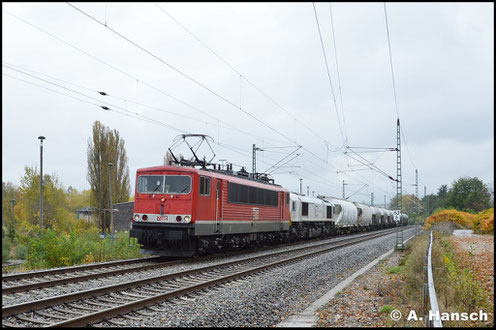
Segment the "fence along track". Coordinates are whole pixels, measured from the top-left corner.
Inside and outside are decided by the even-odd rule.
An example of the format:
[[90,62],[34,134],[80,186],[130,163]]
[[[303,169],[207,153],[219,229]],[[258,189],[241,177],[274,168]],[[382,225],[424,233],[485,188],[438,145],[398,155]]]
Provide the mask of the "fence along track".
[[[434,284],[432,268],[432,258],[433,235],[432,231],[430,231],[430,235],[428,247],[426,253],[426,260],[424,270],[424,278],[427,277],[427,283],[424,283],[424,293],[423,291],[425,316],[426,327],[443,327],[442,322],[440,318],[440,313],[439,306],[435,289]],[[427,314],[427,295],[429,296],[430,308],[428,316]],[[431,320],[429,317],[431,314],[433,317]]]
[[[355,244],[392,233],[394,230],[354,237],[337,242],[325,243],[310,247],[296,249],[289,251],[273,253],[259,257],[252,257],[244,259],[191,270],[183,272],[115,285],[75,293],[2,308],[3,326],[17,326],[16,321],[9,320],[8,316],[14,316],[21,321],[35,323],[45,326],[55,327],[62,326],[66,327],[83,326],[108,319],[132,311],[147,307],[166,300],[186,295],[191,292],[198,291],[272,268],[288,264],[336,249]],[[31,317],[21,313],[32,311]],[[47,312],[41,310],[50,306],[51,310]],[[63,308],[53,306],[64,304]],[[286,256],[296,253],[296,256]],[[124,290],[133,290],[128,293]],[[314,251],[304,252],[310,249]],[[54,314],[53,310],[59,312]]]

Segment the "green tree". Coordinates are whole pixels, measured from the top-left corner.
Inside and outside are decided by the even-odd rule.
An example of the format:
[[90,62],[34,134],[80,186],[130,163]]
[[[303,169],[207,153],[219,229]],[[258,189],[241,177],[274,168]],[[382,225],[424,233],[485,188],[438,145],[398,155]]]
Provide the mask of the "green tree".
[[[113,203],[125,202],[129,200],[130,194],[130,186],[129,169],[127,165],[127,156],[124,146],[125,142],[120,136],[119,132],[106,127],[98,121],[95,121],[92,128],[92,136],[88,141],[87,159],[88,163],[88,171],[87,178],[90,185],[90,204],[100,209],[107,209],[110,207],[109,192],[109,168],[108,163],[112,163],[111,171],[112,181],[112,199]],[[104,231],[103,212],[100,216],[100,225]],[[109,220],[104,227],[109,228]]]
[[463,177],[453,182],[452,187],[449,191],[447,198],[448,204],[461,211],[476,212],[482,211],[491,207],[491,194],[488,188],[481,180],[476,177]]

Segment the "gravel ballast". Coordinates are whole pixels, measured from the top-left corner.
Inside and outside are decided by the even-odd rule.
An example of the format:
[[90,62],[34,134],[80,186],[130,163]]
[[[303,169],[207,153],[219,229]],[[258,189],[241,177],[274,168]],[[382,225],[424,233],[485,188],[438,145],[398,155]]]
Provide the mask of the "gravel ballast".
[[[139,317],[140,321],[117,317],[113,319],[135,327],[242,327],[246,326],[265,327],[273,326],[290,316],[302,311],[312,302],[317,299],[341,281],[376,258],[394,247],[396,242],[396,234],[392,233],[384,237],[361,243],[324,254],[293,264],[267,271],[262,274],[218,287],[184,299],[176,299],[156,306],[162,312],[152,312],[149,308],[146,312],[154,315],[145,317],[135,313],[129,313],[133,317]],[[414,234],[414,228],[404,230],[404,239],[408,238]]]

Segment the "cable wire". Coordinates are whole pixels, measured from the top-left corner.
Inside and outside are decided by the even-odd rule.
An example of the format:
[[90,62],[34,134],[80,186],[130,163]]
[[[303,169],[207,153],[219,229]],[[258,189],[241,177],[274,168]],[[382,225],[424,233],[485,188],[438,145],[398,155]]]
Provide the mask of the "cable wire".
[[124,36],[115,30],[105,25],[90,15],[80,9],[69,3],[66,3],[75,9],[95,22],[103,26],[108,29],[112,32],[130,43],[159,61],[165,65],[196,84],[200,86],[211,93],[224,101],[234,107],[240,110],[266,127],[287,139],[297,145],[297,143],[290,138],[280,132],[248,112],[241,107],[235,104],[211,89],[196,80],[152,53],[135,42]]
[[339,127],[343,141],[344,144],[346,144],[345,138],[344,137],[338,110],[336,102],[334,90],[332,84],[329,67],[326,54],[322,36],[317,14],[315,6],[315,3],[312,3],[316,21],[318,29],[319,36],[322,49],[325,62],[327,75],[330,86],[331,91],[334,104],[337,116]]

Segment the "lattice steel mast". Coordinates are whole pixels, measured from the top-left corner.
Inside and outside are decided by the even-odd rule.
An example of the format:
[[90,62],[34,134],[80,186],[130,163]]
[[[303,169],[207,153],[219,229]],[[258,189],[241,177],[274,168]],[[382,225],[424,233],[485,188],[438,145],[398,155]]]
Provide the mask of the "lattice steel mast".
[[[397,177],[396,181],[397,193],[397,210],[399,210],[401,216],[402,212],[402,186],[401,163],[401,142],[400,125],[400,121],[398,117],[397,122]],[[401,224],[401,217],[397,224],[396,245],[395,249],[400,250],[404,250],[403,237],[403,232]]]

